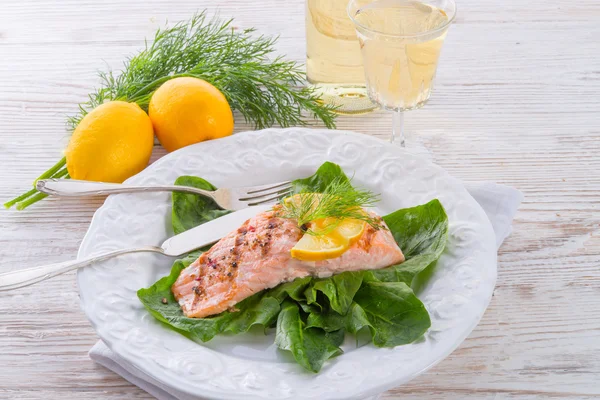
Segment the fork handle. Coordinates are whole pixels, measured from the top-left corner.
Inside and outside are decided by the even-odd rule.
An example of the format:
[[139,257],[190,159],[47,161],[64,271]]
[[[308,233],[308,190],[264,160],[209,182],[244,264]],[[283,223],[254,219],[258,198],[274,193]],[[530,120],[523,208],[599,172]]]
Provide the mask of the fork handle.
[[89,181],[68,179],[60,179],[53,178],[49,179],[44,179],[36,181],[36,189],[46,194],[63,197],[81,197],[101,195],[106,195],[122,193],[148,192],[175,191],[202,195],[214,199],[213,192],[191,187],[172,185],[140,186],[132,185]]
[[64,273],[87,266],[93,263],[117,256],[131,253],[142,252],[155,252],[164,254],[161,248],[152,246],[144,247],[130,249],[124,249],[108,252],[83,259],[52,264],[25,269],[0,274],[0,291],[7,291],[27,286]]

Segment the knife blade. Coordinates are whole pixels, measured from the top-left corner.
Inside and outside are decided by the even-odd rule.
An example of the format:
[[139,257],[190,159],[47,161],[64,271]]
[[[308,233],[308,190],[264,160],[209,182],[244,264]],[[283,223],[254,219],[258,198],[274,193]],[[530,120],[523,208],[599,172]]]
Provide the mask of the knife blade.
[[247,220],[260,213],[271,209],[272,205],[264,205],[260,206],[255,206],[230,213],[186,231],[172,237],[163,242],[161,246],[165,254],[171,256],[178,256],[216,242],[241,225]]

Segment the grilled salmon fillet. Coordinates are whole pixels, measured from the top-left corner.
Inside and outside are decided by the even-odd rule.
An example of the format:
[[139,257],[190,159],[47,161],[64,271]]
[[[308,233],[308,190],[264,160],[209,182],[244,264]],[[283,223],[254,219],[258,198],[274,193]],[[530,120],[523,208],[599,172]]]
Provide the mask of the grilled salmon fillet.
[[367,224],[360,238],[346,251],[340,257],[319,261],[303,261],[291,258],[290,251],[303,235],[294,220],[276,217],[276,211],[268,211],[251,218],[240,227],[223,238],[208,251],[204,253],[193,263],[183,270],[171,289],[187,317],[200,318],[220,313],[233,307],[239,302],[252,295],[261,291],[295,279],[308,276],[325,277],[341,272],[383,268],[404,261],[404,256],[384,222],[380,220],[383,228],[376,229]]

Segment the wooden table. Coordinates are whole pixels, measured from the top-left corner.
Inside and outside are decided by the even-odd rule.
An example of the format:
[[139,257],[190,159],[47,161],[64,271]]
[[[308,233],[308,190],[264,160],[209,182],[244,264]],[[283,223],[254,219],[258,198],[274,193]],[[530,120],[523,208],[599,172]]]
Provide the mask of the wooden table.
[[[498,282],[494,297],[481,323],[457,351],[434,368],[408,384],[387,393],[386,398],[419,399],[600,399],[600,3],[596,0],[517,1],[459,0],[459,15],[446,40],[433,99],[424,109],[407,114],[407,128],[432,151],[435,161],[462,180],[493,180],[522,189],[526,197],[516,218],[513,233],[500,250]],[[2,1],[0,12],[0,199],[7,200],[25,190],[33,179],[58,159],[68,139],[64,121],[97,83],[96,71],[108,65],[118,69],[124,57],[143,47],[143,39],[165,22],[186,19],[199,7],[219,8],[223,17],[235,16],[237,27],[255,27],[267,34],[280,33],[279,49],[293,59],[304,60],[304,5],[302,0],[227,1],[93,0]],[[148,399],[147,394],[111,372],[91,362],[86,353],[98,339],[80,309],[74,274],[68,274],[29,288],[0,295],[0,399]],[[50,199],[22,212],[0,210],[0,272],[74,258],[91,218],[104,199],[82,200]],[[365,116],[340,118],[337,126],[387,138],[391,125],[389,114],[376,113]],[[248,129],[238,118],[236,131]],[[153,159],[165,154],[157,145]]]

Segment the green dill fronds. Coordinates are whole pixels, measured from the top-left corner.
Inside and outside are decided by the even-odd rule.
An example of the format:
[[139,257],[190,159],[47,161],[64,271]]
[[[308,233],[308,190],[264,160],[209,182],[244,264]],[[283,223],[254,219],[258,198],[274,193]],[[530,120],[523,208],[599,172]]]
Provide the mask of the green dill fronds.
[[91,94],[88,101],[80,105],[80,112],[68,121],[73,129],[90,110],[107,101],[118,100],[134,102],[146,110],[153,92],[163,83],[175,77],[196,77],[207,81],[223,92],[231,107],[241,113],[245,121],[260,129],[276,125],[283,127],[309,125],[311,117],[320,121],[329,128],[335,127],[334,107],[322,103],[311,87],[306,87],[302,68],[295,61],[287,61],[282,57],[273,55],[277,38],[257,35],[254,29],[237,29],[231,25],[233,20],[220,21],[216,18],[209,19],[204,11],[193,16],[189,21],[179,23],[169,28],[158,30],[152,42],[136,55],[126,61],[122,71],[116,76],[112,71],[99,73],[102,86]]
[[[365,212],[362,208],[373,206],[379,199],[378,195],[366,190],[355,189],[347,179],[336,179],[328,186],[323,193],[302,192],[282,201],[278,216],[296,220],[298,225],[308,234],[319,235],[327,234],[345,219],[352,219],[364,221],[378,230],[380,226],[379,219],[372,216]],[[310,229],[310,222],[321,220],[329,217],[335,221],[323,229],[318,230]]]

